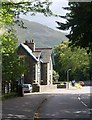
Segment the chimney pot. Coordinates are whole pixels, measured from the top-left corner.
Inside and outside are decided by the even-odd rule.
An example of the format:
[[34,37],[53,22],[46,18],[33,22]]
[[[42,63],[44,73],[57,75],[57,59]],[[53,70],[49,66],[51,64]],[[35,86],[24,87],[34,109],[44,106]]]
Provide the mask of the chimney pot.
[[32,38],[32,44],[34,42]]
[[25,39],[25,43],[28,43],[27,39],[26,41]]
[[30,40],[29,42],[27,41],[25,41],[25,44],[33,51],[35,51],[35,44],[33,40],[34,39]]

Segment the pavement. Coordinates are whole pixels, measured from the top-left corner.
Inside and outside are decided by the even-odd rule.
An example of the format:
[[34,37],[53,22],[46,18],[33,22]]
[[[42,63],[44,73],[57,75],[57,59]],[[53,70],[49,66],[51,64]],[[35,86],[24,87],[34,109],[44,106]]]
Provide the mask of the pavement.
[[28,120],[33,120],[37,110],[46,99],[52,95],[50,94],[77,94],[82,93],[80,94],[89,93],[89,94],[92,93],[91,89],[92,91],[91,87],[83,87],[80,89],[73,87],[74,88],[65,89],[67,88],[63,89],[60,89],[54,90],[50,92],[46,92],[38,93],[39,92],[31,93],[27,93],[23,96],[25,97],[19,97],[6,100],[2,102],[2,120],[7,120],[5,119],[9,120],[13,119],[20,120],[22,119],[23,120],[23,119]]

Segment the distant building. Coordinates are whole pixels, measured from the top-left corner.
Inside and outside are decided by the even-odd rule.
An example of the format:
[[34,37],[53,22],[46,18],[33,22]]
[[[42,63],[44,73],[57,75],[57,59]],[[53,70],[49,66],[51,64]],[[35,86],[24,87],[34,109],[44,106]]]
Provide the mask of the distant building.
[[52,85],[52,81],[53,77],[52,75],[53,71],[53,55],[52,48],[35,48],[35,44],[33,40],[29,42],[27,41],[24,42],[26,43],[21,43],[18,47],[18,55],[23,58],[25,63],[26,63],[27,67],[27,71],[24,76],[24,83],[37,83],[43,85]]

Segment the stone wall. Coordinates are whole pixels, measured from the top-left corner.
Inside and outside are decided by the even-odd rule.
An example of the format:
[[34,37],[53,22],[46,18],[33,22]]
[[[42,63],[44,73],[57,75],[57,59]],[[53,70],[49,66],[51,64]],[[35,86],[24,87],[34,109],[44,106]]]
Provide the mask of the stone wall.
[[39,92],[49,92],[53,90],[57,89],[57,85],[40,85],[40,89]]

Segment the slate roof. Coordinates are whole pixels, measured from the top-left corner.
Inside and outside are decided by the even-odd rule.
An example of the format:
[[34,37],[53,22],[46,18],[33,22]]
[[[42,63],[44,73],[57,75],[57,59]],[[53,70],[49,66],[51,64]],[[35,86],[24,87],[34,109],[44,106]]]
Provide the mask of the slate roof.
[[44,63],[48,63],[50,61],[50,57],[52,57],[52,48],[35,48],[35,51],[32,51],[28,46],[23,43],[22,43],[18,46],[21,47],[28,53],[26,54],[30,55],[37,63],[39,60],[39,58],[41,62]]
[[50,57],[52,54],[52,48],[36,48],[36,51],[41,51],[41,59],[43,62],[44,63],[48,63],[50,61]]
[[40,58],[41,54],[41,51],[33,51],[33,55],[37,58]]

